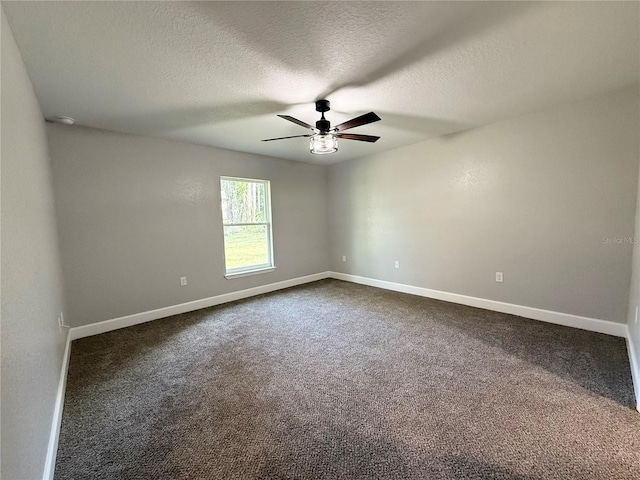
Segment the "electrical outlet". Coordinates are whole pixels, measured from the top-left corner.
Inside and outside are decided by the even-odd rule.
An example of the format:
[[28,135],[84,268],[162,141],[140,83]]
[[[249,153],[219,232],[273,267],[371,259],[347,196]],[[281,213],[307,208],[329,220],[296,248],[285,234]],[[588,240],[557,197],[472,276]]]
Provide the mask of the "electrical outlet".
[[180,277],[180,285],[182,286],[186,286],[187,284],[187,277]]
[[503,272],[496,272],[495,275],[495,281],[498,282],[502,283],[503,281]]
[[398,269],[400,268],[400,263],[399,261],[395,261],[394,264],[395,268]]
[[342,258],[342,262],[346,262],[347,260],[347,259],[346,255],[343,255]]

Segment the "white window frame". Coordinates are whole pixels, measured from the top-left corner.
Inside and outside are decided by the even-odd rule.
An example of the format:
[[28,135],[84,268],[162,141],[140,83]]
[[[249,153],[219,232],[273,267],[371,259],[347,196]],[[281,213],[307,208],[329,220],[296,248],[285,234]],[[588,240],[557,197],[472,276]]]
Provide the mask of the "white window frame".
[[[271,201],[270,182],[269,180],[247,178],[240,177],[220,176],[220,206],[222,214],[222,182],[226,181],[247,182],[263,184],[265,189],[265,222],[239,223],[225,223],[223,214],[222,219],[223,243],[223,247],[225,263],[225,279],[235,278],[262,273],[270,272],[275,270],[275,265],[273,251],[273,246]],[[266,238],[268,243],[267,248],[268,261],[266,263],[228,269],[226,267],[226,260],[225,227],[236,226],[251,226],[258,225],[266,226],[267,232]]]

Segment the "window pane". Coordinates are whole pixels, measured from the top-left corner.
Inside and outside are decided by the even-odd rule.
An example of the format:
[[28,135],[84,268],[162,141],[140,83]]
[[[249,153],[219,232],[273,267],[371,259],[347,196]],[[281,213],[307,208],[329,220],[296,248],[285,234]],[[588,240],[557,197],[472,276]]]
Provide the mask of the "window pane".
[[266,185],[261,182],[257,182],[238,180],[229,180],[221,179],[221,191],[223,223],[227,224],[232,223],[254,223],[267,222],[266,208]]
[[225,264],[227,270],[245,267],[265,265],[270,265],[269,252],[269,233],[267,225],[252,225],[248,226],[224,226],[224,232],[225,254]]

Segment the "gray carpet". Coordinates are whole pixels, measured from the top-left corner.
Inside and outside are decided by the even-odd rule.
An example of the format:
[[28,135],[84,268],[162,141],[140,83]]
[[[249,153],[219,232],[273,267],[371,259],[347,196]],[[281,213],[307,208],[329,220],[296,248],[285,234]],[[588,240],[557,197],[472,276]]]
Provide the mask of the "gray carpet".
[[323,281],[153,322],[73,342],[55,479],[549,479],[640,479],[640,414],[632,409],[634,400],[625,343],[622,339],[453,304],[332,280]]

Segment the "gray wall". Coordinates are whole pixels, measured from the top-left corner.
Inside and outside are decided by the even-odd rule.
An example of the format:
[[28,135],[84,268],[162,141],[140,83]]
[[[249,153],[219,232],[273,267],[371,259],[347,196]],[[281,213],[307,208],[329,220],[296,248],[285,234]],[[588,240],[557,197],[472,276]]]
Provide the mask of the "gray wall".
[[3,11],[1,17],[2,100],[1,109],[1,273],[1,419],[1,460],[0,477],[4,479],[33,479],[42,477],[67,333],[58,329],[57,317],[63,309],[61,276],[50,174],[50,168],[43,117]]
[[[326,169],[317,166],[167,140],[116,133],[87,128],[50,124],[48,128],[69,319],[71,325],[78,326],[325,271],[328,265],[326,190]],[[219,179],[221,175],[271,180],[275,272],[225,280]],[[188,286],[180,287],[180,276],[188,276]]]
[[[633,247],[630,243],[605,243],[604,237],[615,240],[634,235],[639,149],[638,89],[634,87],[561,107],[329,167],[330,266],[334,271],[622,323],[626,323]],[[504,283],[495,283],[495,271],[504,271]],[[401,268],[394,270],[393,261],[399,259]],[[347,263],[341,261],[341,255],[347,255]]]

